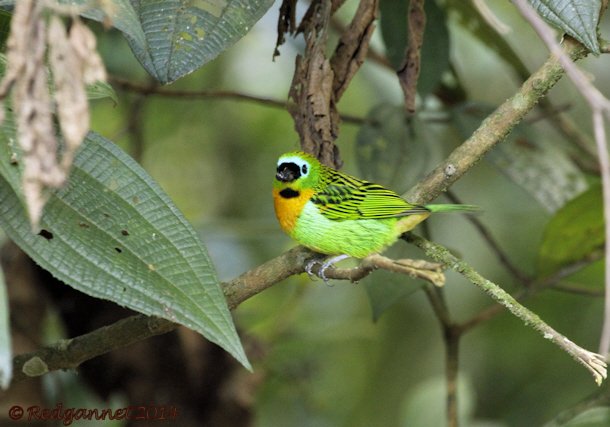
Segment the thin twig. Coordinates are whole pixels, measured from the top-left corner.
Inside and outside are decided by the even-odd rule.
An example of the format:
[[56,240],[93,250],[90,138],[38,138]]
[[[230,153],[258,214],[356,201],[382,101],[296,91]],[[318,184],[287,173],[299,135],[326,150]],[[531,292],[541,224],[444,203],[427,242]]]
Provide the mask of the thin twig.
[[[444,286],[445,281],[445,277],[442,270],[442,265],[422,260],[402,259],[396,260],[377,254],[373,254],[362,260],[359,265],[353,268],[342,268],[330,267],[325,272],[325,276],[330,279],[341,279],[356,282],[362,279],[377,269],[384,269],[393,272],[407,275],[413,278],[418,278],[426,281],[438,287]],[[318,272],[317,268],[312,268],[313,273]]]
[[[70,339],[62,340],[50,346],[44,347],[33,352],[15,356],[13,360],[14,383],[29,377],[42,375],[51,371],[62,369],[74,369],[84,362],[112,350],[126,346],[153,336],[169,332],[179,326],[167,320],[141,315],[135,315],[83,335]],[[299,246],[243,274],[232,281],[221,284],[230,309],[234,309],[242,302],[292,275],[303,273],[306,264],[320,255]],[[444,276],[438,264],[417,260],[393,260],[377,255],[368,258],[358,267],[351,269],[337,269],[329,268],[326,274],[329,278],[356,280],[365,276],[375,269],[382,268],[427,280],[436,285],[444,282]]]
[[[539,278],[530,283],[528,287],[517,292],[513,297],[519,301],[521,301],[541,291],[548,289],[552,289],[565,278],[570,276],[583,268],[600,259],[603,255],[600,250],[590,254],[586,257],[571,264],[564,266],[557,271],[545,277]],[[499,304],[495,304],[480,312],[469,320],[462,323],[459,327],[465,332],[473,328],[479,324],[494,317],[503,311],[503,306]]]
[[286,109],[287,105],[285,101],[245,94],[240,92],[227,90],[203,90],[199,91],[185,90],[168,89],[154,85],[143,85],[115,76],[110,76],[109,79],[112,84],[124,90],[137,93],[144,95],[159,96],[163,97],[192,99],[215,98],[235,99],[252,102],[263,105]]
[[423,288],[430,304],[438,320],[442,330],[445,347],[445,365],[446,387],[446,418],[448,427],[458,427],[457,383],[459,367],[459,344],[461,336],[461,332],[452,321],[444,296],[442,288],[427,285]]
[[604,290],[593,289],[589,289],[582,286],[575,285],[568,283],[558,283],[548,289],[572,294],[589,297],[604,297],[605,295]]
[[140,94],[136,94],[134,99],[131,103],[127,117],[127,130],[130,142],[130,151],[131,155],[138,163],[142,162],[145,147],[143,111],[147,100],[147,96]]
[[593,376],[595,381],[599,386],[607,376],[606,364],[603,356],[586,350],[577,345],[545,323],[541,318],[522,305],[513,297],[497,285],[482,276],[468,264],[464,261],[457,258],[442,246],[408,232],[404,238],[421,249],[434,260],[442,263],[462,275],[515,315],[541,334],[544,338],[549,340],[573,357],[576,361],[583,365]]
[[[485,225],[474,215],[467,215],[466,218],[477,230],[495,254],[503,266],[518,280],[526,286],[531,282],[531,278],[512,263],[505,252],[504,252]],[[446,197],[454,203],[460,204],[463,202],[451,191],[446,191]]]
[[[156,85],[143,85],[115,76],[110,76],[109,79],[112,84],[124,90],[148,96],[157,96],[169,98],[194,99],[227,99],[244,101],[253,103],[264,106],[285,110],[290,106],[289,102],[276,99],[246,94],[240,92],[227,90],[201,90],[201,91],[165,89]],[[368,124],[376,124],[365,118],[347,114],[340,114],[341,121],[347,124],[359,125]]]

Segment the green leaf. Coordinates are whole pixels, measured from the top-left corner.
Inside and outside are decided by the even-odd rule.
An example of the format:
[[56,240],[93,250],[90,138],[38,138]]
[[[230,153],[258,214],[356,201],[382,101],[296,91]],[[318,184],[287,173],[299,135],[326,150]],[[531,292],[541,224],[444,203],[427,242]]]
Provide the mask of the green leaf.
[[407,32],[407,22],[408,4],[409,0],[380,0],[379,6],[380,16],[379,22],[382,38],[386,48],[386,56],[390,62],[394,69],[399,69],[404,60],[408,37]]
[[603,247],[604,241],[604,225],[601,187],[598,183],[579,196],[569,202],[554,215],[545,228],[538,258],[538,271],[541,276],[545,276],[556,271],[563,266],[584,259],[593,252]]
[[[123,32],[134,54],[146,70],[159,81],[165,84],[172,82],[192,72],[213,59],[244,36],[272,5],[274,0],[150,0],[142,1],[116,0],[112,2],[113,8],[110,19],[113,26]],[[97,7],[86,12],[82,16],[101,22],[107,21],[106,13]],[[64,3],[77,4],[89,3],[88,0],[63,0]]]
[[[554,212],[577,195],[586,190],[587,184],[584,175],[571,159],[555,142],[533,135],[530,127],[522,124],[514,128],[506,141],[498,145],[485,158],[510,179],[529,193],[546,209],[550,212]],[[463,138],[470,136],[486,116],[493,110],[490,106],[479,104],[467,104],[455,109],[453,118],[456,126]]]
[[406,120],[403,107],[389,104],[381,104],[371,109],[367,116],[366,123],[360,127],[356,139],[356,158],[361,177],[370,181],[377,182],[396,189],[399,185],[406,188],[424,174],[440,157],[437,144],[430,143],[429,133],[425,123],[416,116]]
[[10,335],[9,310],[8,297],[6,291],[6,287],[2,269],[0,266],[0,389],[7,389],[10,383],[12,376],[12,356]]
[[579,41],[591,51],[596,54],[600,53],[599,43],[597,37],[597,29],[601,5],[601,0],[529,0],[530,4],[537,10],[541,17],[551,24]]
[[[433,92],[439,85],[444,72],[449,68],[449,61],[450,39],[443,10],[439,8],[435,1],[428,1],[424,3],[426,18],[426,23],[421,58],[421,70],[418,82],[418,93],[423,97]],[[408,0],[380,0],[380,26],[384,43],[386,47],[386,54],[390,62],[395,69],[399,69],[403,64],[408,41],[407,22]]]
[[163,191],[139,165],[111,142],[96,134],[90,132],[76,157],[70,177],[65,187],[50,194],[41,222],[42,232],[32,233],[19,193],[19,163],[10,162],[12,154],[5,137],[0,146],[0,225],[10,237],[41,266],[72,287],[94,297],[110,300],[142,313],[167,319],[189,327],[224,348],[245,366],[249,365],[238,337],[213,267],[197,234]]
[[96,99],[109,98],[115,103],[113,104],[118,104],[118,99],[116,93],[110,84],[101,81],[97,81],[97,82],[93,84],[87,85],[86,89],[87,99]]

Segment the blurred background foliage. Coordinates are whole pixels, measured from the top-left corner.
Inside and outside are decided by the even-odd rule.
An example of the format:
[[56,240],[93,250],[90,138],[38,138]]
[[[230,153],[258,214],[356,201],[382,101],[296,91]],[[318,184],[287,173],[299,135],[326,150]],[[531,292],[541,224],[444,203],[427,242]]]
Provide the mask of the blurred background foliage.
[[[438,322],[418,281],[380,271],[357,283],[311,281],[306,275],[291,278],[240,305],[234,312],[240,334],[259,348],[252,358],[257,382],[250,394],[253,426],[367,427],[444,425],[445,415],[445,350]],[[276,224],[271,199],[271,184],[278,154],[300,148],[292,119],[285,109],[218,96],[196,98],[143,95],[116,85],[118,104],[108,99],[93,101],[92,128],[130,152],[166,191],[199,232],[223,280],[230,279],[294,246]],[[437,92],[441,81],[459,95],[451,107],[433,94],[422,99],[417,116],[407,126],[403,120],[402,93],[392,69],[368,59],[339,103],[340,113],[364,119],[360,123],[344,120],[337,142],[346,172],[382,183],[403,193],[470,134],[489,111],[514,93],[522,81],[522,66],[503,60],[512,55],[532,72],[548,57],[546,48],[509,2],[488,2],[488,6],[509,31],[501,37],[511,55],[499,55],[490,36],[474,27],[454,1],[440,8],[428,0],[429,16],[420,86],[428,95]],[[548,122],[547,112],[536,110],[499,147],[451,188],[460,201],[482,207],[479,218],[515,266],[533,278],[566,242],[559,239],[543,245],[545,229],[562,206],[598,180],[577,160],[584,156]],[[595,387],[587,372],[562,352],[506,312],[482,322],[465,335],[460,345],[458,405],[463,426],[540,426],[593,392]],[[264,98],[286,100],[292,77],[295,55],[304,48],[302,37],[288,39],[273,62],[279,1],[244,38],[204,67],[170,85],[167,89],[193,92],[230,90]],[[561,283],[584,290],[578,294],[551,289],[536,293],[525,304],[567,337],[589,349],[597,348],[603,309],[603,264],[598,260]],[[512,293],[523,286],[507,271],[469,220],[461,216],[441,216],[430,219],[422,232],[461,255],[481,273]],[[146,86],[155,84],[134,57],[120,32],[93,24],[106,68],[112,77]],[[491,300],[457,274],[448,271],[444,297],[455,321],[465,321],[492,304]],[[550,100],[590,135],[590,111],[566,79],[550,92]],[[373,35],[372,48],[395,62],[395,52],[385,50],[392,33],[393,2],[382,2],[380,26]],[[581,61],[580,65],[595,77],[595,85],[604,93],[610,93],[610,60],[606,54]],[[391,257],[418,257],[422,254],[400,242],[388,252]],[[358,3],[350,0],[337,12],[337,23],[347,25]],[[599,245],[599,218],[584,218],[594,244]],[[607,18],[599,26],[607,34]],[[572,222],[579,221],[578,206]],[[307,6],[299,3],[299,16]],[[121,400],[119,388],[112,395]]]

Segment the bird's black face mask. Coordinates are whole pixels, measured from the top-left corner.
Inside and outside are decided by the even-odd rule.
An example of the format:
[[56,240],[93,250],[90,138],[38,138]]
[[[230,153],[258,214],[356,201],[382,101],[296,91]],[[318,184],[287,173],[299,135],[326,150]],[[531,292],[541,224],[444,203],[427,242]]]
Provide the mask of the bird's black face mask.
[[277,168],[276,179],[282,182],[293,182],[301,176],[301,172],[299,166],[294,163],[290,162],[291,163],[281,163]]

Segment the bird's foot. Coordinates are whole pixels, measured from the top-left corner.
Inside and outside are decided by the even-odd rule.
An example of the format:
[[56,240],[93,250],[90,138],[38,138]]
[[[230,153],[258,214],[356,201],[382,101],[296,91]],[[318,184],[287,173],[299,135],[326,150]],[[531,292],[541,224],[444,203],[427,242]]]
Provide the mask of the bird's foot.
[[[322,279],[327,284],[329,279],[325,276],[325,271],[336,263],[351,256],[343,254],[326,259],[323,263],[320,259],[314,259],[308,262],[305,267],[305,270],[311,279],[315,280],[316,275]],[[313,272],[313,267],[317,264],[321,265],[316,273]]]
[[317,277],[315,273],[313,272],[313,268],[316,264],[320,264],[320,266],[323,262],[319,259],[311,259],[305,266],[305,271],[308,275],[311,280],[315,281]]

